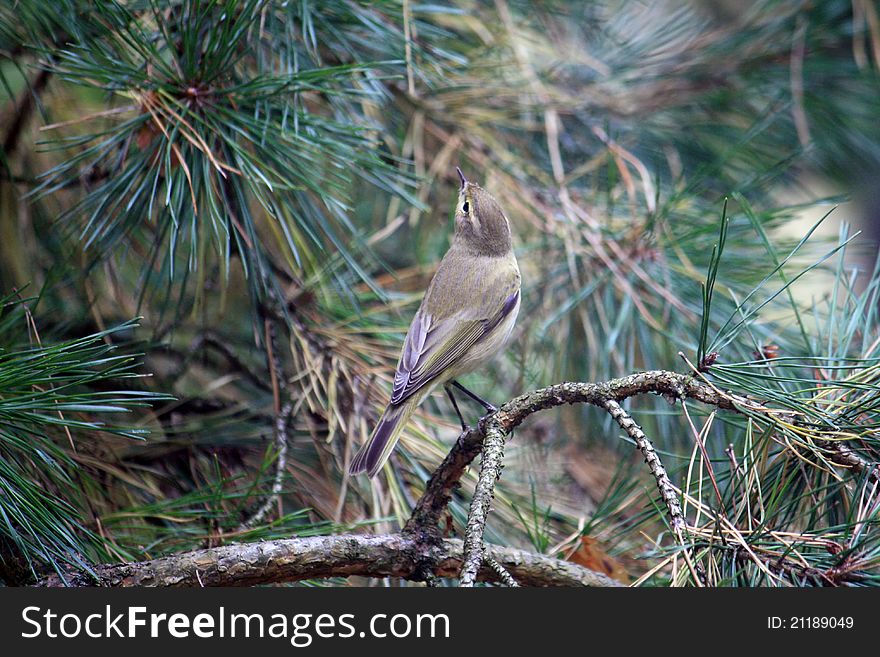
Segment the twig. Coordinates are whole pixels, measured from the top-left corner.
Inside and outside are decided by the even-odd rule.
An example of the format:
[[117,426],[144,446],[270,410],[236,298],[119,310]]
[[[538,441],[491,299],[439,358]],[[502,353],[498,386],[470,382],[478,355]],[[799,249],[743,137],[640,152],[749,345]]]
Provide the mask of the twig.
[[509,587],[518,587],[520,586],[507,570],[495,559],[491,555],[488,550],[484,550],[483,561],[497,574],[500,581]]
[[482,449],[483,441],[483,432],[478,428],[471,428],[462,433],[439,467],[434,471],[426,486],[425,492],[418,501],[403,531],[409,533],[420,531],[436,533],[437,525],[455,490],[460,487],[460,480],[468,466]]
[[238,531],[246,530],[260,524],[279,498],[283,483],[283,478],[286,467],[286,458],[288,447],[288,427],[294,404],[290,399],[286,399],[287,381],[280,355],[275,324],[277,320],[261,306],[260,313],[263,317],[264,331],[264,343],[273,396],[273,407],[275,415],[275,442],[277,453],[275,478],[269,495],[257,511],[239,525]]
[[271,509],[276,503],[282,490],[284,473],[286,469],[286,458],[289,444],[288,435],[288,428],[294,404],[288,400],[276,417],[275,430],[275,441],[277,453],[275,475],[270,493],[256,512],[249,518],[240,524],[237,531],[244,531],[252,528],[260,524]]
[[641,428],[627,412],[622,408],[618,402],[609,399],[604,402],[603,406],[618,424],[635,442],[637,447],[641,451],[650,470],[656,481],[658,489],[667,508],[674,531],[678,532],[684,528],[685,524],[684,518],[676,490],[658,456],[651,442]]
[[[676,396],[688,396],[705,402],[730,408],[732,404],[707,387],[699,384],[695,385],[687,376],[665,371],[654,371],[636,374],[603,383],[563,383],[524,394],[506,403],[493,416],[497,421],[503,433],[507,434],[520,424],[530,415],[538,411],[565,404],[586,403],[602,406],[606,399],[622,400],[638,394],[655,393]],[[406,526],[407,530],[424,529],[437,522],[465,469],[479,452],[483,441],[483,429],[476,427],[462,434],[443,462],[434,473]]]
[[41,69],[24,93],[16,108],[5,135],[2,148],[6,159],[10,158],[18,146],[22,133],[30,117],[40,95],[47,85],[52,74],[48,69]]
[[492,414],[484,426],[484,437],[480,471],[469,513],[464,544],[464,557],[460,579],[461,587],[470,587],[474,585],[481,565],[484,551],[483,536],[491,502],[494,496],[494,484],[500,476],[502,464],[505,433]]
[[276,415],[280,415],[281,409],[281,398],[282,392],[286,391],[286,379],[283,375],[283,372],[277,340],[277,335],[274,320],[264,313],[264,344],[266,352],[267,367],[270,375],[271,388],[273,393],[273,407]]
[[828,441],[822,440],[817,442],[823,447],[835,453],[835,460],[837,464],[848,467],[858,474],[866,473],[870,480],[874,482],[880,482],[880,464],[875,463],[871,463],[865,460],[845,444],[840,441]]
[[[285,539],[224,546],[192,551],[143,562],[94,566],[97,579],[86,573],[66,574],[68,586],[130,587],[134,586],[175,587],[247,586],[321,578],[358,576],[367,577],[397,577],[419,581],[425,579],[424,563],[432,564],[430,571],[434,577],[453,577],[458,574],[462,559],[462,540],[446,539],[435,545],[427,545],[403,534],[363,535],[346,534],[342,535]],[[492,546],[487,553],[523,586],[621,586],[615,580],[574,563],[513,548]],[[66,585],[58,574],[52,574],[39,581],[38,586],[57,587]],[[479,579],[498,582],[499,575],[487,565],[479,573]]]
[[[563,404],[586,403],[602,406],[606,399],[622,400],[638,394],[656,393],[679,397],[684,396],[727,408],[733,408],[732,403],[704,384],[692,380],[688,376],[666,371],[654,371],[635,374],[603,383],[563,383],[524,394],[506,403],[492,417],[506,435],[533,413]],[[463,432],[440,466],[435,470],[404,529],[408,532],[436,532],[436,525],[456,489],[465,470],[481,450],[484,438],[484,429],[482,425]]]

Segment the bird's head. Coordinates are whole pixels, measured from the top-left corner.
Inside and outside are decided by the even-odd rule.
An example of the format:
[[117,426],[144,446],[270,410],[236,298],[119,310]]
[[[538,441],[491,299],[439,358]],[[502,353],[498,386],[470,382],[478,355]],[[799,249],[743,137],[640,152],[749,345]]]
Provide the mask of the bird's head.
[[469,250],[481,255],[498,256],[507,254],[512,248],[512,239],[509,221],[496,200],[485,190],[476,184],[466,180],[460,169],[456,168],[461,181],[456,209],[455,222],[455,237]]

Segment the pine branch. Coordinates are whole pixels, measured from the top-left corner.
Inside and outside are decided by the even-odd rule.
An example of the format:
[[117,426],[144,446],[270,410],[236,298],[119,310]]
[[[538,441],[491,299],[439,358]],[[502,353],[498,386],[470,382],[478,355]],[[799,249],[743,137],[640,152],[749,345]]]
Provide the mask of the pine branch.
[[[464,565],[461,577],[463,586],[473,585],[482,560],[482,538],[496,479],[500,476],[504,438],[530,415],[541,410],[566,404],[587,403],[604,408],[633,437],[645,456],[667,506],[673,527],[678,533],[685,523],[674,487],[644,433],[620,407],[618,402],[635,395],[651,393],[664,395],[672,400],[690,398],[718,408],[761,418],[771,424],[779,422],[794,423],[798,421],[791,413],[778,409],[769,408],[741,395],[722,391],[709,383],[686,374],[658,370],[634,374],[602,383],[562,383],[524,394],[504,404],[498,411],[483,418],[477,428],[463,433],[432,477],[405,528],[407,532],[428,535],[437,532],[433,523],[437,522],[466,467],[476,455],[481,435],[483,456],[479,478],[470,510],[465,545]],[[879,470],[841,442],[818,439],[822,446],[835,454],[837,464],[859,473],[866,472],[875,480]]]
[[483,535],[494,493],[495,482],[500,478],[503,456],[503,449],[506,434],[492,417],[484,424],[484,438],[479,477],[474,493],[468,517],[464,546],[464,561],[460,578],[462,587],[473,586],[475,582],[481,566],[484,552]]
[[275,418],[275,440],[276,456],[275,473],[270,491],[266,498],[257,510],[248,518],[239,525],[238,531],[243,531],[260,525],[271,510],[278,502],[283,486],[283,480],[287,464],[287,455],[289,444],[288,430],[290,425],[293,408],[292,402],[287,401]]
[[678,531],[684,528],[685,520],[678,498],[678,494],[670,479],[655,450],[652,443],[631,416],[622,408],[618,402],[609,399],[604,402],[603,406],[617,423],[621,426],[634,441],[644,457],[656,481],[660,493],[667,507],[674,531]]
[[463,432],[441,464],[434,472],[428,482],[425,491],[416,504],[410,518],[404,528],[404,532],[425,532],[434,534],[438,531],[437,526],[441,516],[447,507],[453,494],[460,486],[460,480],[468,466],[481,451],[483,443],[483,434],[479,426]]
[[[787,416],[741,396],[719,390],[711,384],[688,375],[661,370],[638,373],[602,383],[561,383],[521,395],[482,419],[477,427],[463,433],[431,478],[406,527],[398,534],[370,536],[350,534],[233,545],[184,553],[150,561],[94,567],[98,582],[85,575],[71,575],[68,585],[132,586],[247,585],[328,577],[399,577],[421,581],[430,576],[449,577],[461,572],[461,586],[471,586],[479,579],[529,585],[615,585],[609,578],[570,563],[509,548],[483,545],[483,533],[496,480],[501,470],[505,437],[533,413],[564,404],[589,403],[606,409],[640,446],[648,438],[617,403],[631,396],[652,393],[676,399],[688,398],[734,412],[749,414],[760,411],[771,422]],[[483,452],[480,478],[473,498],[465,542],[438,538],[436,524],[462,474],[481,448]],[[644,453],[667,505],[674,528],[684,524],[675,490],[652,448]],[[872,466],[847,447],[840,465],[864,470]],[[41,586],[60,586],[63,580],[57,574],[41,580]]]
[[[433,547],[404,534],[366,535],[343,535],[287,539],[225,546],[182,553],[149,561],[96,567],[97,580],[82,573],[68,577],[66,585],[115,587],[148,586],[247,586],[322,578],[358,576],[367,577],[396,577],[419,581],[426,580],[425,564],[431,564],[429,573],[438,577],[454,577],[461,568],[462,541],[448,538]],[[488,551],[489,556],[520,583],[532,586],[621,586],[617,581],[573,563],[512,548],[492,546]],[[65,586],[60,576],[51,574],[36,585],[44,587]],[[489,566],[479,572],[480,580],[499,581],[499,575]]]

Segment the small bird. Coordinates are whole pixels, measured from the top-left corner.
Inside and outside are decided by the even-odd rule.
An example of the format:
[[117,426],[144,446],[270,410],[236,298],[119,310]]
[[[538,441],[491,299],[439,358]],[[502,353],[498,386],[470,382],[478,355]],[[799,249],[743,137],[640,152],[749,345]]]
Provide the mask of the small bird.
[[459,384],[455,378],[478,369],[501,351],[510,337],[520,306],[521,275],[512,247],[512,236],[509,221],[495,199],[479,186],[466,180],[460,169],[456,168],[461,181],[455,217],[455,232],[451,245],[442,260],[409,327],[395,373],[390,401],[368,440],[350,464],[349,474],[368,473],[371,478],[378,473],[389,457],[413,411],[437,385],[443,384],[464,428],[465,424],[450,387],[457,388],[489,410],[497,409]]

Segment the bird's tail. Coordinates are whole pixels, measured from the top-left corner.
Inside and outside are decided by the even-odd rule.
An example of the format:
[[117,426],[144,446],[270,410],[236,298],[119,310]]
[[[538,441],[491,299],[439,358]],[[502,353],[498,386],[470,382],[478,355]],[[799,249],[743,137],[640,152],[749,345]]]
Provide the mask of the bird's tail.
[[374,477],[386,462],[399,439],[401,432],[418,403],[411,399],[399,405],[389,405],[379,420],[368,442],[363,445],[351,463],[349,469],[349,474],[354,475],[366,472],[370,477]]

